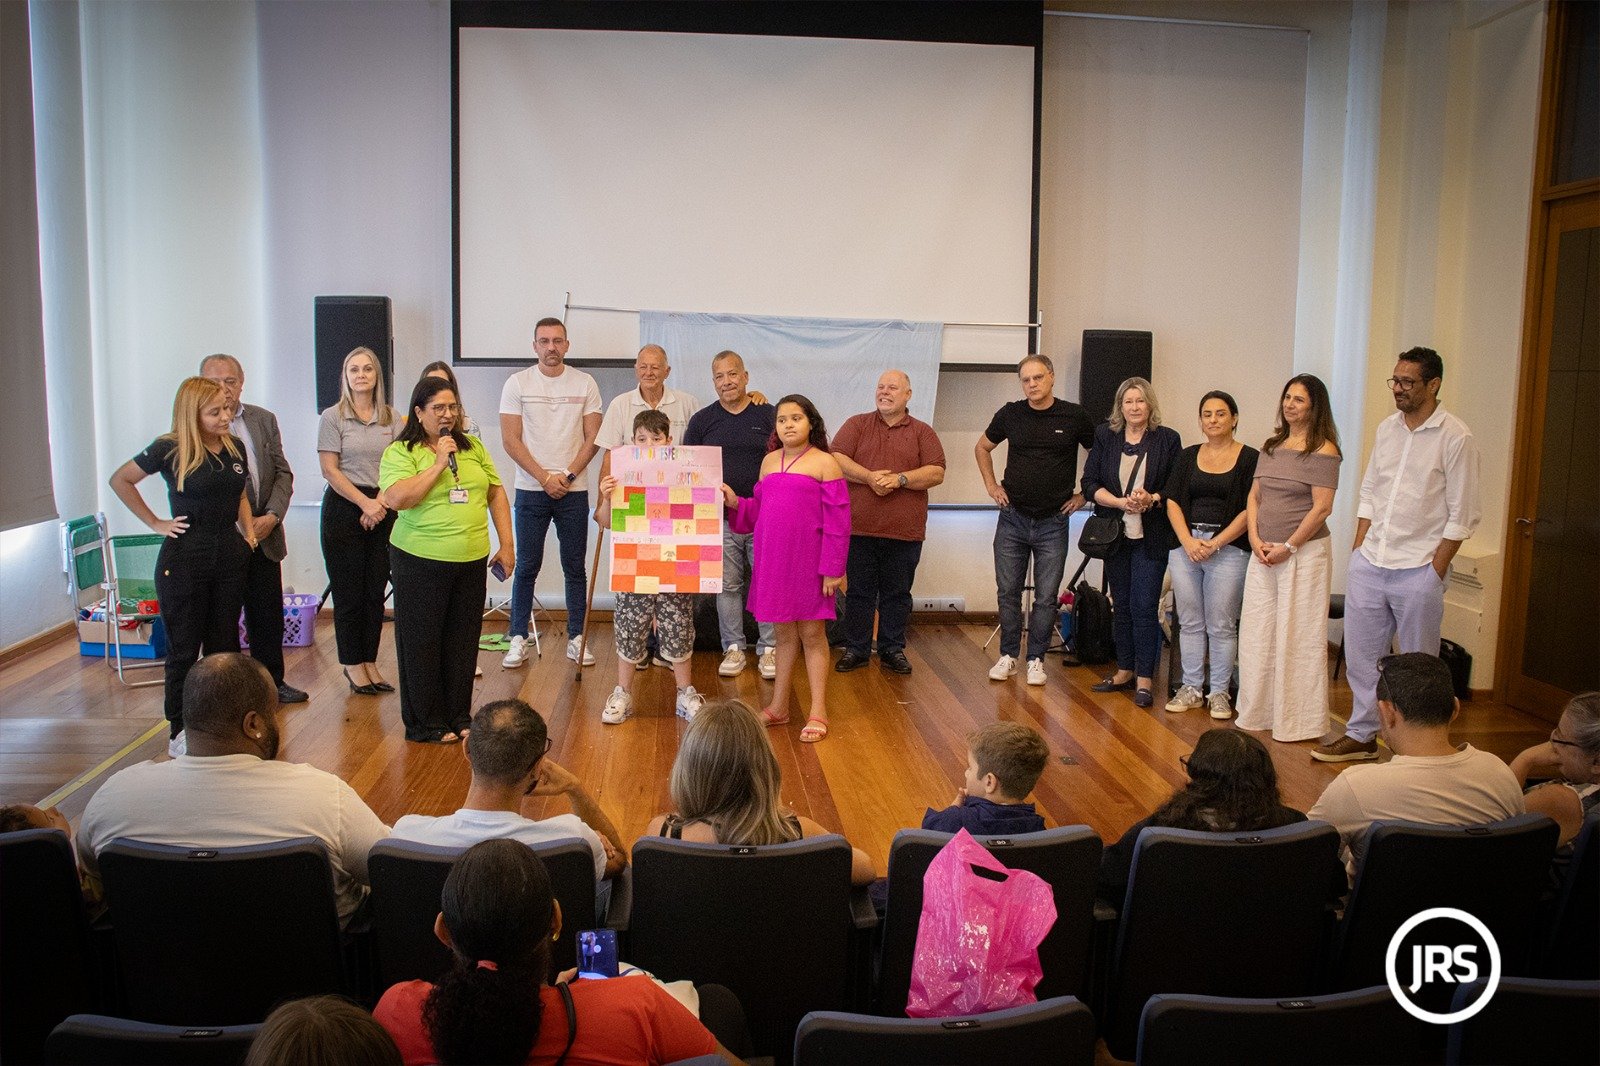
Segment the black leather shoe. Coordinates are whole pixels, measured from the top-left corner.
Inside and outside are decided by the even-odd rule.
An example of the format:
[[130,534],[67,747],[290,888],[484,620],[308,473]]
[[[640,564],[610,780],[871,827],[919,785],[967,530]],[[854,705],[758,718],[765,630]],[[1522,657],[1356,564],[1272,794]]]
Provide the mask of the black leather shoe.
[[902,650],[894,650],[886,653],[879,652],[880,663],[884,668],[901,675],[909,675],[912,671],[912,666]]
[[836,662],[834,668],[836,672],[847,673],[868,665],[869,657],[859,655],[847,649]]
[[1142,708],[1148,708],[1153,706],[1153,692],[1149,689],[1140,688],[1136,690],[1133,701],[1136,706]]
[[307,693],[285,683],[277,685],[277,691],[280,704],[287,704],[305,702],[310,698]]
[[1116,682],[1113,675],[1092,686],[1091,691],[1098,693],[1106,693],[1122,691],[1131,691],[1135,689],[1136,679],[1131,677],[1124,682]]

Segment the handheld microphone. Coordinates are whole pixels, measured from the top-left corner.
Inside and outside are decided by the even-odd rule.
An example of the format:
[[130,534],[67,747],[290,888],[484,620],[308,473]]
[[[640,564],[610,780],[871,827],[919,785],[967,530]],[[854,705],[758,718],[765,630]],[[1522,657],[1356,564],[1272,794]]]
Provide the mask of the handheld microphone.
[[[453,476],[458,477],[459,475],[456,453],[452,452],[447,455],[447,462],[450,470]],[[440,432],[441,436],[447,435],[451,435],[453,440],[453,429],[441,428]]]

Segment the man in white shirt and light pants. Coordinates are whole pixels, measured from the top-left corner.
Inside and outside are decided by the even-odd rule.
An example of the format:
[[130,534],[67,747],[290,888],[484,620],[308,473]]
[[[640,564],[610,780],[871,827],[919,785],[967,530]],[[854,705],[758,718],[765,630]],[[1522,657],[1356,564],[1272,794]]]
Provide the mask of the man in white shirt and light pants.
[[1437,401],[1443,374],[1443,361],[1435,350],[1418,346],[1400,354],[1389,384],[1397,410],[1377,428],[1375,444],[1361,484],[1356,537],[1348,571],[1344,620],[1346,661],[1353,698],[1350,720],[1344,732],[1330,734],[1311,754],[1321,762],[1342,762],[1376,759],[1379,720],[1375,704],[1379,662],[1396,642],[1400,653],[1421,652],[1439,655],[1444,591],[1452,558],[1480,521],[1478,452],[1470,430]]

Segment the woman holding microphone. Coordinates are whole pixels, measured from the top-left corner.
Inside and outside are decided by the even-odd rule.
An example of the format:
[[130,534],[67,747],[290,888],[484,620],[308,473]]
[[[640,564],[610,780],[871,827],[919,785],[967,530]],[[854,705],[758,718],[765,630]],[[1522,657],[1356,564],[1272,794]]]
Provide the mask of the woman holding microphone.
[[[117,469],[108,483],[118,498],[151,530],[164,536],[156,564],[155,585],[169,646],[165,662],[165,715],[169,724],[169,756],[186,754],[182,709],[183,685],[189,670],[202,654],[239,650],[239,626],[249,552],[254,550],[253,515],[246,493],[248,466],[244,447],[227,431],[233,414],[221,384],[192,376],[181,383],[174,401],[171,431],[155,439],[144,451]],[[137,486],[147,476],[158,472],[167,483],[171,519],[159,519],[142,497]]]
[[470,721],[473,676],[486,588],[486,566],[490,561],[489,521],[492,517],[499,546],[491,561],[507,574],[515,568],[514,539],[509,503],[492,459],[483,443],[458,429],[460,409],[457,393],[440,377],[424,377],[415,385],[410,402],[410,417],[398,437],[383,453],[379,473],[380,501],[398,513],[390,538],[402,718],[408,740],[424,743],[459,742]]
[[321,540],[334,601],[334,622],[339,660],[352,692],[365,695],[395,691],[378,670],[376,660],[381,639],[385,592],[390,576],[389,539],[395,515],[376,497],[381,455],[401,432],[403,422],[386,402],[381,370],[373,350],[360,346],[346,355],[341,376],[342,385],[340,402],[322,412],[318,433],[318,449],[322,473],[328,484],[322,506]]

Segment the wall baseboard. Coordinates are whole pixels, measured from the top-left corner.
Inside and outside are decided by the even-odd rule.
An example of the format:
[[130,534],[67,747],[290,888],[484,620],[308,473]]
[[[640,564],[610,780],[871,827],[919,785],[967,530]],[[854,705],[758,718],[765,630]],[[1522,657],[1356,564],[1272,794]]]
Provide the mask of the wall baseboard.
[[73,622],[63,622],[34,636],[18,642],[0,650],[0,666],[5,666],[51,644],[76,634],[77,628]]

